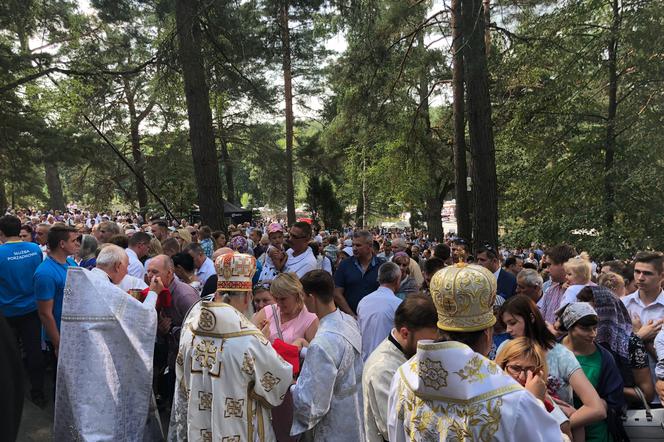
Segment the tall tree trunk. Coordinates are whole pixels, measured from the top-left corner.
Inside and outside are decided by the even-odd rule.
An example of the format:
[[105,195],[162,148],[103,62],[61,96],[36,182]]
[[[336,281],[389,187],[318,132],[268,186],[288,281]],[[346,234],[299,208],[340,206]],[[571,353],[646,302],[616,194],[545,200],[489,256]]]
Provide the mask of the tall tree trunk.
[[227,199],[230,203],[235,204],[237,200],[236,198],[233,178],[234,174],[233,164],[228,152],[227,143],[225,138],[222,133],[223,129],[220,124],[219,130],[220,134],[219,138],[220,142],[221,156],[224,167],[224,173],[226,184],[227,191],[226,195]]
[[468,173],[466,161],[465,124],[465,109],[463,47],[463,40],[461,26],[461,0],[452,0],[452,7],[453,49],[452,72],[453,94],[453,119],[454,141],[453,149],[455,172],[455,216],[457,224],[457,234],[466,241],[471,241],[472,230],[469,201],[467,189],[467,179]]
[[59,168],[56,162],[50,162],[49,164],[45,164],[45,179],[49,195],[49,208],[55,210],[65,210],[65,203],[62,188],[62,183],[59,174]]
[[280,11],[281,43],[282,43],[282,63],[284,82],[284,91],[286,124],[286,155],[287,159],[286,178],[287,219],[289,224],[294,223],[296,219],[294,193],[293,159],[293,131],[294,121],[292,103],[293,97],[292,88],[291,54],[289,24],[289,0],[282,0]]
[[468,120],[469,126],[471,160],[473,164],[472,171],[474,209],[473,214],[473,241],[476,246],[481,241],[486,241],[493,245],[497,245],[498,235],[497,187],[494,140],[493,139],[490,96],[489,92],[487,58],[485,50],[485,24],[483,13],[482,0],[461,0],[462,10],[462,29],[464,44],[463,54],[467,89]]
[[365,211],[364,207],[365,195],[363,191],[359,192],[356,208],[355,221],[357,227],[361,227],[364,226],[364,219]]
[[608,45],[609,93],[605,148],[604,171],[604,204],[605,208],[604,220],[607,230],[611,230],[614,222],[615,209],[614,164],[614,158],[616,146],[616,137],[615,130],[616,116],[618,104],[617,98],[618,82],[617,63],[618,41],[618,33],[620,29],[621,21],[620,0],[612,0],[612,10],[613,16]]
[[130,135],[132,150],[132,156],[135,164],[134,169],[136,173],[134,177],[137,197],[140,214],[145,215],[146,208],[148,203],[147,190],[144,184],[144,176],[145,162],[140,143],[139,127],[140,123],[135,104],[135,96],[131,89],[128,78],[123,77],[124,89],[125,97],[128,105],[130,121]]
[[490,23],[490,4],[491,0],[483,0],[483,9],[485,25],[485,49],[487,56],[490,52],[491,46],[491,36],[489,27]]
[[201,218],[201,222],[210,226],[213,230],[222,229],[224,225],[224,218],[222,188],[216,152],[208,90],[201,51],[201,33],[199,24],[197,19],[199,0],[176,0],[176,22],[178,31],[180,63],[182,67],[188,115],[193,163]]
[[0,178],[0,213],[4,214],[6,211],[8,207],[8,203],[5,185],[5,181],[4,178]]
[[426,215],[427,227],[429,238],[436,241],[440,241],[443,239],[444,235],[442,220],[441,215],[443,203],[437,194],[432,197],[427,199],[426,204]]

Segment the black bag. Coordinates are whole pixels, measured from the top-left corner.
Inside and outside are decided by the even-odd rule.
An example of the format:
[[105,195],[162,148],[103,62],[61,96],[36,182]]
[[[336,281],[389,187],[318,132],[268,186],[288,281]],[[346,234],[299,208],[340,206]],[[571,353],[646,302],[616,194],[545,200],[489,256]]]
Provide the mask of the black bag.
[[627,410],[623,418],[623,427],[631,442],[664,441],[664,409],[651,409],[645,398],[642,391],[638,387],[634,387],[643,404],[646,409],[640,410]]

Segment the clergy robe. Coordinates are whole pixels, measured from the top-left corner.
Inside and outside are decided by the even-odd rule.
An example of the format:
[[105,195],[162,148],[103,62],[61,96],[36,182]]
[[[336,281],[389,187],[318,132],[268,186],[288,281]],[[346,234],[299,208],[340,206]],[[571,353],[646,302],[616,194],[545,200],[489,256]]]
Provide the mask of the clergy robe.
[[153,356],[157,324],[156,293],[150,292],[144,302],[140,302],[113,284],[105,273],[97,268],[90,271],[80,267],[69,267],[64,292],[56,388],[54,428],[54,441],[84,440],[89,441],[129,441],[158,440],[160,435],[148,432],[147,427],[153,423],[154,415],[149,416],[152,394]]
[[549,415],[543,405],[512,378],[506,374],[493,362],[459,342],[443,342],[419,341],[416,355],[400,367],[394,377],[390,391],[388,417],[388,432],[390,442],[421,441],[455,441],[459,440],[552,442],[562,440],[561,430],[554,418]]
[[377,346],[365,362],[362,380],[364,415],[364,425],[367,442],[381,442],[388,439],[387,423],[388,401],[391,384],[394,375],[400,366],[406,362],[406,358],[396,339],[392,335],[394,331],[393,329],[390,336]]
[[168,439],[174,442],[193,441],[246,442],[275,440],[270,419],[270,408],[280,405],[292,381],[292,367],[277,354],[263,334],[241,313],[227,303],[200,301],[192,307],[183,324],[176,361],[176,389],[173,402]]
[[361,338],[357,322],[350,316],[337,309],[321,319],[315,336],[309,345],[299,378],[291,390],[293,401],[293,424],[290,435],[296,435],[309,431],[312,440],[332,442],[364,441],[364,428],[362,420],[362,397],[361,386],[363,365],[361,355]]

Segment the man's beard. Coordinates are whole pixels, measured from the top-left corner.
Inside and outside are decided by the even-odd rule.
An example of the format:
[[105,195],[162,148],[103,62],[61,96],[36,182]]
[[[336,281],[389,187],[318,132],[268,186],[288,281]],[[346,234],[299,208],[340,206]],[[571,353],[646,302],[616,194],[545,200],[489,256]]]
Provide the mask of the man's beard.
[[404,355],[405,355],[407,359],[409,359],[416,354],[417,348],[417,341],[413,333],[410,333],[403,348]]

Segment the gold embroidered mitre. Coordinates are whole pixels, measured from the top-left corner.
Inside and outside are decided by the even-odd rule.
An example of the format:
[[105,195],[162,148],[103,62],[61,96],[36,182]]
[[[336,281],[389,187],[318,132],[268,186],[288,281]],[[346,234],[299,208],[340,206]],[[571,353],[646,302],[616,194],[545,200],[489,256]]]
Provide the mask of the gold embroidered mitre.
[[495,276],[488,270],[481,266],[472,264],[459,263],[452,266],[446,267],[435,273],[430,283],[430,291],[438,313],[438,328],[445,331],[466,332],[479,331],[495,325],[496,319],[493,313],[493,307],[496,297],[497,282]]
[[247,254],[237,253],[228,253],[218,257],[215,262],[215,266],[218,277],[217,291],[252,291],[252,278],[256,270],[256,261],[255,257]]

